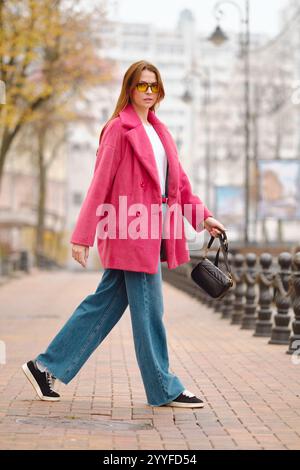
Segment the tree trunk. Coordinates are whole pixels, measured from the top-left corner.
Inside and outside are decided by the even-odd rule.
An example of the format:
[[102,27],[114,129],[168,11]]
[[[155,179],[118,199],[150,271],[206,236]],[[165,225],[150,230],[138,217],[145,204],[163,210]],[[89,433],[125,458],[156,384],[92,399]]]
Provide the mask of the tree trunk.
[[44,242],[45,220],[46,189],[46,168],[44,155],[45,145],[45,130],[41,129],[38,133],[38,179],[39,191],[38,195],[37,218],[36,233],[36,237],[35,254],[37,258],[39,254],[44,254]]
[[4,129],[3,134],[3,138],[1,139],[0,154],[0,189],[1,191],[2,178],[3,178],[5,162],[7,155],[14,138],[16,135],[19,129],[17,126],[14,132],[10,133],[7,128]]

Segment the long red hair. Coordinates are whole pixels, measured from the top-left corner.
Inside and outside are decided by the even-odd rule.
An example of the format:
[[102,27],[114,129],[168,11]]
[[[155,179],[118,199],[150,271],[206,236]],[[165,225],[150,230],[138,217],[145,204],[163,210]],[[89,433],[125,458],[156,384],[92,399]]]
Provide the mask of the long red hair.
[[157,82],[159,86],[159,90],[156,103],[149,109],[154,112],[160,101],[162,101],[165,95],[163,84],[159,70],[154,65],[147,61],[142,60],[132,64],[127,70],[124,76],[121,90],[115,109],[113,113],[102,129],[100,136],[99,143],[100,143],[103,133],[109,122],[113,119],[119,115],[120,111],[122,111],[131,100],[131,93],[140,79],[141,74],[143,70],[148,70],[155,73]]

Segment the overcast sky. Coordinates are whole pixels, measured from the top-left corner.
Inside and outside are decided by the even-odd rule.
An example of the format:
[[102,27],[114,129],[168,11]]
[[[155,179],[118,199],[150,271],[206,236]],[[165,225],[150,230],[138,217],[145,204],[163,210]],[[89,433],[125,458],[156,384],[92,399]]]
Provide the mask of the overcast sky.
[[[119,5],[118,10],[112,6],[110,10],[110,19],[120,19],[127,22],[135,21],[139,22],[154,23],[161,28],[172,29],[175,27],[179,13],[182,9],[187,8],[192,10],[196,19],[198,31],[209,32],[213,30],[216,24],[214,19],[213,10],[216,0],[110,0],[112,5],[115,3]],[[266,33],[272,35],[276,34],[280,28],[279,17],[282,8],[286,7],[288,0],[250,0],[251,20],[251,28],[253,32]],[[236,8],[228,3],[224,3],[223,8],[224,14],[222,23],[225,28],[235,31],[240,27],[239,16]],[[244,0],[235,0],[242,8],[245,4]],[[118,18],[116,15],[117,10],[119,14]]]

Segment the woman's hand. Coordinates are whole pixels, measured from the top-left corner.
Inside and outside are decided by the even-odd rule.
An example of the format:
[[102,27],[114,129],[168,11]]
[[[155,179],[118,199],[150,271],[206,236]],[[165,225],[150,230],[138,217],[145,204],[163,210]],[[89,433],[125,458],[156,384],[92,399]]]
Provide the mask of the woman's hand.
[[72,257],[79,263],[84,267],[86,267],[86,263],[89,255],[89,246],[85,246],[76,244],[72,244]]
[[204,224],[205,229],[209,232],[211,236],[216,237],[222,233],[222,231],[226,231],[226,230],[222,223],[219,222],[219,221],[212,217],[209,217],[205,219]]

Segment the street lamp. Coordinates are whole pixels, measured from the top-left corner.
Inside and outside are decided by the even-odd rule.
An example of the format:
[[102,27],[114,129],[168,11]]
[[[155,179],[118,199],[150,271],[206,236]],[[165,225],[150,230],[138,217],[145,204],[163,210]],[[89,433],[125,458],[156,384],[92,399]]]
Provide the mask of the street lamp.
[[250,15],[250,11],[249,0],[245,0],[245,12],[235,1],[225,0],[217,2],[214,8],[214,13],[218,23],[216,29],[208,39],[210,41],[218,47],[228,40],[228,38],[219,25],[220,18],[224,14],[220,8],[222,4],[230,4],[237,8],[239,12],[243,31],[241,36],[244,38],[241,40],[242,50],[242,54],[244,61],[244,101],[245,111],[244,115],[245,153],[245,180],[244,184],[245,188],[245,213],[244,236],[244,241],[246,245],[249,241],[249,210],[250,188],[249,176],[250,154],[250,25],[249,21]]
[[217,25],[216,29],[208,39],[212,42],[217,46],[221,45],[228,40],[228,36],[224,33],[219,25]]
[[[211,102],[211,80],[210,73],[209,69],[203,67],[200,72],[193,68],[190,70],[188,76],[191,77],[196,77],[202,81],[203,86],[205,93],[203,103],[204,107],[205,137],[205,172],[206,176],[205,185],[205,189],[206,203],[207,207],[210,207],[210,178],[210,169],[211,149],[210,126],[209,110],[209,106]],[[186,103],[194,103],[194,97],[192,93],[187,89],[182,96],[182,100]],[[196,119],[196,113],[192,113],[192,119]],[[194,143],[195,135],[192,136]],[[197,167],[194,176],[194,178],[197,171]]]

